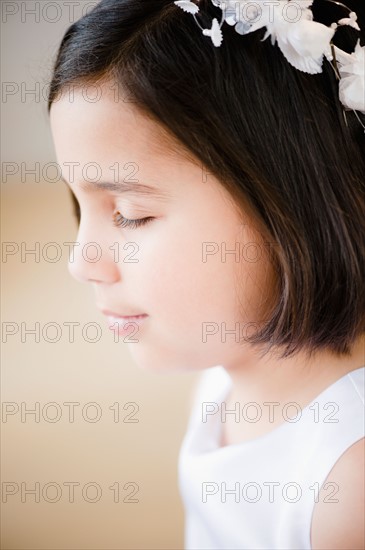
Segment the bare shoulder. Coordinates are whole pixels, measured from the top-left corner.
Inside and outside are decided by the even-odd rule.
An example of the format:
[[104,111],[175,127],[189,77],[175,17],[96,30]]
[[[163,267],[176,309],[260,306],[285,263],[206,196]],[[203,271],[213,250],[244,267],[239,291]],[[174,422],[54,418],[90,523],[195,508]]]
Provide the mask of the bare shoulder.
[[326,549],[337,550],[363,550],[365,546],[364,500],[365,492],[365,439],[362,438],[347,449],[337,461],[327,477],[319,493],[318,501],[314,507],[311,528],[311,550],[322,550]]

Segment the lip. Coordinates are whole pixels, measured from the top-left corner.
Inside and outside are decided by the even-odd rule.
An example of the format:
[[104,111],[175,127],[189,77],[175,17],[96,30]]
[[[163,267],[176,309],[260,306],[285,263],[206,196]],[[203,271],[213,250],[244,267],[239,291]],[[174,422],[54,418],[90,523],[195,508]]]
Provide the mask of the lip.
[[134,313],[122,314],[114,312],[110,310],[102,309],[99,308],[102,313],[107,316],[110,317],[125,319],[143,317],[148,315],[144,313]]
[[101,310],[103,314],[107,316],[107,321],[109,329],[114,331],[120,335],[128,335],[132,336],[136,332],[130,331],[131,327],[138,330],[142,323],[148,316],[147,314],[143,314],[123,315],[118,314],[109,310]]
[[145,315],[133,316],[127,316],[121,317],[107,316],[108,328],[116,334],[123,336],[132,336],[136,335],[139,331],[143,323],[148,316],[144,314]]

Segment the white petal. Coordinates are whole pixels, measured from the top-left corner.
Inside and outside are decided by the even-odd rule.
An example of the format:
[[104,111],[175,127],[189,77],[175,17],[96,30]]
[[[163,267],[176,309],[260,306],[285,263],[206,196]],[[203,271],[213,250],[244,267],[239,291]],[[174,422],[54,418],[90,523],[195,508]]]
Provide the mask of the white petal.
[[186,12],[193,14],[195,14],[199,12],[199,7],[195,4],[194,3],[187,0],[176,0],[174,3]]
[[352,19],[348,18],[344,18],[337,21],[338,25],[348,25],[354,28],[359,31],[360,31],[360,28],[357,22]]
[[309,8],[313,3],[313,0],[302,0],[300,6],[303,11],[305,8]]
[[336,59],[337,64],[339,64],[343,65],[349,62],[351,63],[352,61],[352,55],[342,50],[336,46],[334,46],[335,53]]
[[339,95],[341,103],[347,107],[352,109],[357,110],[365,114],[365,87],[364,78],[360,75],[351,75],[344,78],[342,77],[339,83]]
[[279,36],[277,38],[279,47],[289,63],[297,69],[310,74],[316,74],[322,72],[322,67],[323,55],[319,59],[315,59],[310,56],[303,56],[299,54],[293,47],[290,43],[284,43]]
[[356,56],[363,55],[364,55],[365,50],[365,46],[360,46],[360,39],[358,39],[358,40],[355,47],[354,52]]
[[352,74],[361,75],[364,80],[365,73],[365,46],[360,47],[360,40],[359,38],[353,54],[348,54],[337,48],[335,49],[336,57],[338,56],[339,66],[339,71],[341,75]]
[[229,16],[225,18],[225,22],[229,25],[232,26],[236,24],[236,20],[234,16]]
[[330,42],[336,30],[334,29],[315,21],[302,20],[295,24],[289,25],[288,34],[288,40],[300,55],[312,57],[318,59],[326,52],[330,51]]
[[305,19],[293,24],[282,26],[277,30],[277,37],[278,45],[284,55],[290,64],[299,70],[311,74],[322,73],[323,55],[331,56],[330,42],[335,30],[315,21]]
[[217,48],[221,45],[223,38],[222,32],[217,19],[215,18],[214,18],[212,23],[211,36],[213,43]]
[[250,29],[250,25],[249,24],[245,25],[242,21],[238,21],[235,26],[235,31],[241,35],[247,34]]
[[224,7],[225,8],[221,8],[223,13],[224,19],[227,24],[231,26],[235,25],[237,21],[236,17],[237,13],[237,11],[235,7],[231,6],[228,1],[228,5],[227,2]]

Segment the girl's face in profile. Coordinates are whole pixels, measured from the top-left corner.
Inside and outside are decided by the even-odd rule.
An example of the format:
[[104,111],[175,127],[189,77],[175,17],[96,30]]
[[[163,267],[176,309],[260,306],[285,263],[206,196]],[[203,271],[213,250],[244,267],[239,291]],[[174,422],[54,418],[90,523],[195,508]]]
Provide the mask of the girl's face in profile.
[[[250,353],[247,345],[240,343],[241,336],[248,335],[263,322],[272,293],[273,273],[264,240],[248,218],[241,214],[228,193],[216,178],[204,171],[199,161],[187,156],[185,149],[168,137],[159,124],[139,113],[133,103],[115,100],[114,89],[104,83],[99,89],[100,100],[91,102],[83,89],[61,96],[51,107],[50,120],[57,158],[63,176],[78,200],[81,216],[74,252],[69,261],[69,271],[78,281],[91,283],[94,289],[96,306],[121,316],[147,314],[138,329],[131,327],[129,348],[136,363],[142,368],[159,369],[201,369],[220,364],[228,367],[244,363],[245,353]],[[149,218],[142,224],[124,222]]]

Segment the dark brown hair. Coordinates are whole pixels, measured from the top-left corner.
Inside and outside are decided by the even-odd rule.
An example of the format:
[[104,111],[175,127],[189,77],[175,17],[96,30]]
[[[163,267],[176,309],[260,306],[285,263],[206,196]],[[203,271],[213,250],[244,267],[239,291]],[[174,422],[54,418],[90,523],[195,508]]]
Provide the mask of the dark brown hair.
[[[203,35],[191,14],[185,13],[170,0],[102,0],[91,11],[67,29],[59,49],[51,81],[48,110],[68,84],[81,85],[111,79],[128,91],[136,107],[156,121],[221,181],[243,211],[247,207],[252,211],[266,239],[274,244],[272,261],[278,276],[278,298],[264,326],[247,340],[253,344],[284,347],[283,358],[303,349],[310,353],[324,348],[338,354],[349,354],[351,344],[365,329],[365,200],[365,134],[353,111],[346,111],[347,125],[338,96],[338,83],[331,64],[324,58],[322,73],[313,75],[299,71],[289,64],[276,44],[272,46],[270,37],[263,42],[264,28],[243,37],[227,24],[223,24],[223,44],[215,48],[210,38]],[[338,27],[332,42],[350,54],[358,39],[363,42],[365,25],[365,8],[362,2],[346,0],[346,4],[357,13],[361,33],[348,26]],[[349,14],[343,8],[324,0],[315,1],[312,7],[314,19],[328,25]],[[220,19],[221,10],[208,0],[199,3],[202,25],[209,28],[213,17]]]

